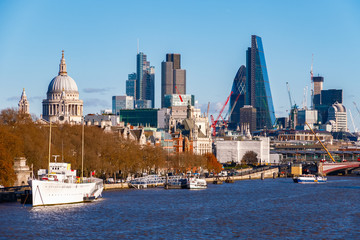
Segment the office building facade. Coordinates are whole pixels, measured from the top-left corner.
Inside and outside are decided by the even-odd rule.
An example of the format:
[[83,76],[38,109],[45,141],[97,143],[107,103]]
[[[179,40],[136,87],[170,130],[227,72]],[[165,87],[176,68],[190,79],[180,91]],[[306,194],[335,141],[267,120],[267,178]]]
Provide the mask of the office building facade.
[[321,76],[317,76],[312,78],[314,89],[313,97],[312,102],[313,100],[313,106],[315,107],[321,104],[321,94],[323,87],[324,78]]
[[195,99],[194,95],[182,94],[169,94],[164,96],[164,108],[168,108],[176,106],[188,106],[190,102],[191,107],[192,106],[194,106],[195,100]]
[[151,67],[149,61],[147,61],[147,56],[143,53],[141,52],[137,54],[136,80],[136,87],[135,85],[136,92],[135,99],[138,100],[150,100],[151,102],[151,107],[154,108],[155,104],[155,69],[152,65]]
[[126,80],[126,95],[128,96],[132,96],[135,100],[136,98],[136,82],[137,76],[136,78],[136,73],[130,73],[132,74],[128,74],[128,80]]
[[132,96],[128,96],[124,95],[126,96],[113,96],[112,99],[112,114],[117,115],[119,115],[120,110],[125,109],[133,109],[134,107],[134,99]]
[[272,98],[266,64],[264,51],[261,38],[255,35],[252,35],[251,40],[251,48],[248,48],[246,56],[247,56],[246,65],[247,74],[246,79],[246,105],[250,105],[256,108],[256,129],[272,128],[275,123],[275,113]]
[[181,58],[180,54],[166,54],[166,61],[162,62],[161,91],[161,106],[164,107],[164,99],[165,95],[174,94],[186,94],[186,70],[182,69],[181,68]]

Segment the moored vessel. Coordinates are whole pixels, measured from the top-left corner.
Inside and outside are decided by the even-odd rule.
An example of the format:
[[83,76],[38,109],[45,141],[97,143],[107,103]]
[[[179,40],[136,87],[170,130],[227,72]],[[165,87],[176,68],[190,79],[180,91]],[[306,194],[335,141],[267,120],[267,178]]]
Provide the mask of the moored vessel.
[[50,163],[50,173],[46,173],[46,169],[41,169],[38,173],[39,179],[34,179],[28,180],[32,190],[32,205],[35,206],[54,205],[61,204],[76,203],[93,200],[100,198],[103,190],[103,180],[101,179],[91,177],[89,178],[82,178],[76,177],[76,170],[71,170],[71,164],[67,163]]
[[293,181],[296,183],[325,183],[327,182],[327,178],[326,177],[318,176],[311,174],[304,174],[293,178]]
[[71,170],[71,163],[57,163],[56,158],[59,155],[55,155],[55,162],[50,162],[51,150],[51,123],[50,121],[49,132],[49,158],[48,169],[40,169],[38,172],[38,179],[30,179],[29,182],[31,189],[32,206],[39,206],[63,204],[86,202],[92,201],[101,196],[103,189],[103,181],[102,179],[90,177],[90,178],[83,177],[84,135],[84,124],[82,124],[82,164],[81,177],[77,177],[76,170]]
[[202,179],[196,176],[190,176],[186,178],[186,186],[184,183],[184,187],[186,187],[188,189],[206,189],[207,187],[207,183],[205,179]]

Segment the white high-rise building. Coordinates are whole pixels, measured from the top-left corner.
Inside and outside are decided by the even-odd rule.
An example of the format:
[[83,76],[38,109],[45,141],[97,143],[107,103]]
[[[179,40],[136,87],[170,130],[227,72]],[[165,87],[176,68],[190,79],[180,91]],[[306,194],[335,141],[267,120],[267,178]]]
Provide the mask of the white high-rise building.
[[343,104],[337,102],[330,107],[329,106],[328,113],[328,124],[329,122],[332,126],[332,131],[335,132],[344,132],[348,131],[347,128],[347,120],[346,109]]

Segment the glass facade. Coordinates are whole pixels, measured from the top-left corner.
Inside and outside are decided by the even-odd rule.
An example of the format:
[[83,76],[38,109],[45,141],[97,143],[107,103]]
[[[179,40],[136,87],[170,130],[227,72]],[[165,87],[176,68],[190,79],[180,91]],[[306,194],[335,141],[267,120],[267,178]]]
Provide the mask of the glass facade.
[[268,77],[266,64],[264,51],[261,38],[257,36],[253,35],[252,38],[251,48],[247,49],[247,82],[246,87],[247,91],[246,100],[247,104],[255,107],[257,111],[256,116],[256,129],[263,129],[265,128],[272,129],[275,122],[275,113],[272,98],[269,79]]
[[136,73],[130,73],[132,74],[128,74],[128,80],[126,82],[126,94],[127,96],[131,96],[135,98],[133,99],[136,99]]
[[135,86],[136,90],[136,100],[150,100],[152,104],[151,107],[154,107],[155,103],[155,69],[152,65],[151,67],[149,61],[147,61],[147,56],[143,53],[141,52],[137,54],[137,65],[136,82]]
[[131,96],[113,96],[112,99],[112,114],[119,115],[120,110],[123,109],[133,109],[134,107],[134,98]]
[[121,110],[120,113],[120,121],[126,122],[124,123],[126,124],[130,124],[134,126],[145,126],[157,128],[157,115],[158,109],[135,109],[133,110]]
[[[175,106],[188,106],[189,101],[192,107],[193,105],[194,107],[195,99],[194,95],[190,95],[180,94],[182,95],[176,94],[169,94],[164,96],[164,108],[167,108]],[[181,100],[180,98],[181,95]]]
[[240,108],[241,108],[245,105],[246,83],[246,68],[243,64],[239,69],[234,79],[232,87],[232,91],[233,93],[230,98],[230,106],[229,110],[231,111],[232,110],[230,117],[230,122],[233,123],[235,129],[240,122]]

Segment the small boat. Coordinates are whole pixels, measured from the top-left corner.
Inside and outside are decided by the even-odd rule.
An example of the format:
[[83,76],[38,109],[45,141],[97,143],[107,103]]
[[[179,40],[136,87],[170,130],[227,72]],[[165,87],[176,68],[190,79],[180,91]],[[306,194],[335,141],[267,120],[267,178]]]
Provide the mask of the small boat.
[[327,182],[327,178],[326,177],[318,176],[311,174],[304,174],[293,178],[293,181],[296,183],[325,183]]
[[190,176],[186,178],[186,185],[183,186],[187,188],[188,189],[205,189],[207,188],[207,184],[205,179],[202,179],[196,176]]

